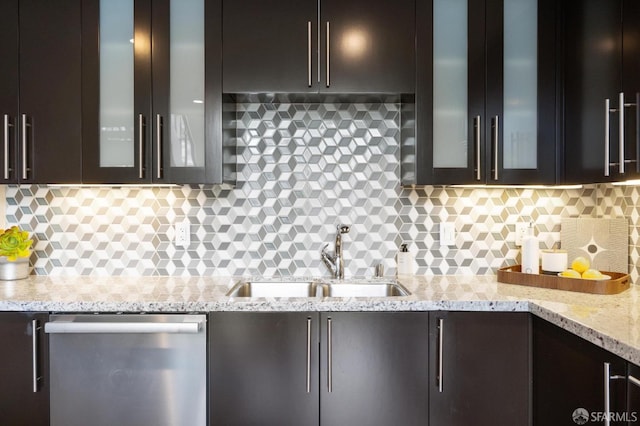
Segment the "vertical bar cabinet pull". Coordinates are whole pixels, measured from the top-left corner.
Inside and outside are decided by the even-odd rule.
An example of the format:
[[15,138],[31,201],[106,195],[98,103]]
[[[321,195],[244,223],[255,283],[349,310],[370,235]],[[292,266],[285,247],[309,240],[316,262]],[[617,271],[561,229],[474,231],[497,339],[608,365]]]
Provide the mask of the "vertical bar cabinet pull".
[[443,363],[444,363],[443,359],[444,329],[444,319],[439,317],[438,322],[438,392],[443,393],[443,375],[444,367]]
[[604,165],[604,176],[610,176],[610,99],[606,98],[605,101],[605,142]]
[[311,334],[312,320],[309,316],[307,319],[307,346],[306,351],[307,349],[306,358],[306,392],[309,393],[311,392]]
[[499,117],[497,114],[494,118],[494,125],[492,129],[493,131],[492,137],[493,141],[493,162],[494,166],[493,173],[493,180],[499,180],[499,168],[498,170],[499,164]]
[[138,179],[144,179],[144,118],[143,114],[138,114],[138,149],[139,153],[138,162]]
[[307,54],[307,61],[308,81],[308,87],[312,87],[312,22],[308,20],[307,25],[307,46],[308,50]]
[[10,118],[8,114],[4,114],[4,139],[3,152],[4,156],[3,173],[3,178],[7,181],[10,177],[10,167],[9,154],[10,156],[9,145],[10,133],[9,128],[13,126],[10,122]]
[[330,23],[328,20],[326,23],[326,87],[330,87]]
[[481,167],[481,116],[477,115],[474,119],[474,128],[475,148],[475,152],[476,174],[475,179],[480,182],[482,178]]
[[328,392],[331,393],[332,391],[332,319],[330,316],[327,320],[327,378]]
[[27,162],[28,154],[28,148],[27,129],[29,126],[27,116],[26,114],[22,114],[22,124],[21,128],[22,132],[21,138],[22,144],[22,179],[24,180],[28,179],[28,160]]
[[40,330],[39,321],[34,319],[32,322],[32,384],[33,394],[38,392],[39,373],[38,364],[38,354],[39,350],[38,341],[38,331]]
[[619,152],[619,173],[624,175],[625,171],[625,117],[624,119],[625,114],[624,91],[619,94]]
[[163,122],[161,114],[157,114],[156,119],[156,148],[157,154],[156,169],[157,167],[156,178],[161,180],[163,176],[163,171],[162,167],[163,163],[163,153],[162,138]]

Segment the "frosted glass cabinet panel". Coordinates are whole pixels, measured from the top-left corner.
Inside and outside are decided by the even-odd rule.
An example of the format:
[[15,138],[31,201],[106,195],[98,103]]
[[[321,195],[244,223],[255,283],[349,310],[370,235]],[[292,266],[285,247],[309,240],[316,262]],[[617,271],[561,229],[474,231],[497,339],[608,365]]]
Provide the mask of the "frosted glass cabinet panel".
[[468,36],[467,27],[459,24],[467,21],[467,0],[434,0],[433,5],[434,20],[433,25],[433,145],[434,168],[466,167],[468,159],[468,90],[467,82],[468,64]]
[[204,0],[172,0],[170,10],[170,128],[169,134],[170,140],[170,161],[171,167],[204,167],[205,154],[205,125],[204,102],[205,93],[204,32]]
[[232,181],[235,175],[233,154],[228,156],[227,167],[223,169],[222,117],[221,64],[221,0],[181,0],[83,0],[83,149],[83,181],[87,183],[105,183],[212,184]]
[[100,107],[100,167],[134,167],[134,31],[133,0],[100,0]]
[[538,0],[510,0],[504,2],[504,47],[503,56],[504,60],[503,93],[504,102],[503,137],[503,168],[508,169],[535,169],[537,165],[537,100],[538,96],[537,87],[537,77],[538,63],[537,59],[538,21]]
[[426,0],[416,3],[417,22],[430,22],[433,27],[417,25],[417,56],[416,131],[415,148],[405,143],[402,152],[402,184],[435,185],[478,184],[556,184],[560,179],[555,175],[561,169],[556,142],[559,134],[557,117],[562,97],[557,84],[558,42],[562,3],[555,0]]

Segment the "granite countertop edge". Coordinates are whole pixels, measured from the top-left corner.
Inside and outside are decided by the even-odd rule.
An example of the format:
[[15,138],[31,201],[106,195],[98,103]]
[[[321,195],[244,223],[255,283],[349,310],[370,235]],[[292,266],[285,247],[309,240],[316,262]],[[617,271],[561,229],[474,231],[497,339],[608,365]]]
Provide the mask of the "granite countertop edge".
[[76,276],[70,277],[32,276],[25,280],[0,282],[0,311],[27,312],[199,312],[232,311],[262,312],[295,311],[327,312],[338,311],[396,312],[405,311],[472,311],[529,312],[562,328],[635,364],[640,364],[640,287],[633,284],[628,290],[616,295],[595,295],[498,283],[494,275],[476,276],[400,276],[397,280],[412,292],[411,296],[388,298],[321,298],[317,299],[297,298],[233,298],[226,296],[227,291],[242,277],[106,277]]

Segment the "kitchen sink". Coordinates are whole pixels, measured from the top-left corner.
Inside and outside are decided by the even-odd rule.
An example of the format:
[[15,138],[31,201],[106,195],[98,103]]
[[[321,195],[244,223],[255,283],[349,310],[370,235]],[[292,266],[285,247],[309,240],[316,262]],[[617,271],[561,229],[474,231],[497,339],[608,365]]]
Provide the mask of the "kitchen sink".
[[306,280],[307,281],[242,281],[237,283],[227,294],[227,296],[234,297],[316,297],[323,294],[319,282]]
[[318,280],[290,281],[272,281],[262,280],[260,281],[240,281],[232,287],[226,295],[230,297],[278,297],[282,298],[305,297],[389,297],[407,296],[411,294],[406,288],[396,281],[386,281],[382,282],[370,281],[362,281],[352,282],[336,281],[326,282]]
[[398,282],[370,282],[350,283],[337,282],[339,283],[329,283],[323,285],[323,296],[328,297],[386,297],[407,296],[411,293]]

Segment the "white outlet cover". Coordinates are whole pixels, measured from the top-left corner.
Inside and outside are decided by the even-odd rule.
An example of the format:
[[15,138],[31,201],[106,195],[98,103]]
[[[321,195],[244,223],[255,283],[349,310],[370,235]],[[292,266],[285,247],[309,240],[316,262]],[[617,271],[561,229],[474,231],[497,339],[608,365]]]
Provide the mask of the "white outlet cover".
[[527,222],[519,222],[521,223],[516,223],[515,230],[515,245],[518,246],[522,246],[522,242],[523,238],[527,235],[527,231],[529,227],[529,223]]
[[180,223],[176,223],[175,228],[175,246],[180,247],[187,248],[190,244],[190,222],[186,219]]
[[455,223],[440,223],[440,227],[439,231],[440,235],[440,246],[455,246]]

